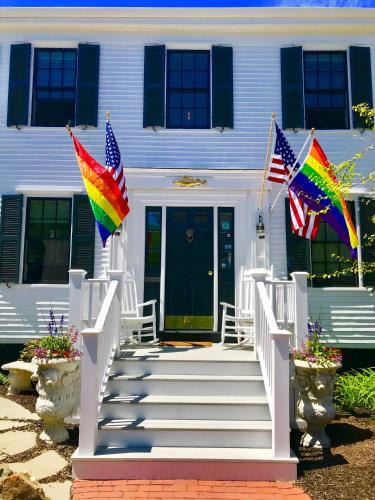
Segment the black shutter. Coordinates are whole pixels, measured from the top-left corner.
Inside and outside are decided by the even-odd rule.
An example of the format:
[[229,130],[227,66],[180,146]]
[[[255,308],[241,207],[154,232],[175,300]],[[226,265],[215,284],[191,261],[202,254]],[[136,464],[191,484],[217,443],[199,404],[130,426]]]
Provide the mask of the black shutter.
[[280,49],[281,65],[281,82],[282,104],[282,119],[283,129],[298,128],[305,128],[304,115],[303,77],[303,58],[302,47],[289,47]]
[[233,128],[233,51],[232,47],[212,46],[212,127],[222,127]]
[[29,94],[30,78],[31,44],[18,44],[16,45],[11,45],[10,50],[9,80],[8,95],[8,102],[7,125],[9,127],[15,125],[28,125]]
[[[362,103],[368,103],[371,109],[373,106],[372,83],[371,68],[371,56],[369,47],[358,47],[352,46],[349,48],[350,62],[351,86],[352,100],[352,106]],[[370,128],[359,115],[359,114],[353,111],[353,128]]]
[[19,271],[20,255],[21,241],[22,219],[23,195],[2,195],[1,212],[0,245],[0,282],[10,282],[19,283]]
[[95,234],[95,221],[91,206],[87,195],[74,195],[73,200],[73,218],[71,268],[74,269],[82,269],[88,272],[85,278],[92,278],[94,273]]
[[[366,269],[366,263],[375,262],[375,241],[369,241],[368,236],[375,234],[375,223],[371,220],[375,215],[375,199],[362,198],[359,200],[360,208],[361,240],[362,250],[362,260],[364,264],[364,268]],[[375,285],[375,271],[368,273],[364,273],[363,278],[365,286],[374,287]]]
[[294,234],[291,229],[291,220],[289,204],[289,198],[285,198],[285,218],[286,238],[287,260],[288,277],[293,271],[305,271],[310,272],[310,249],[309,240]]
[[143,127],[164,127],[165,122],[164,118],[165,98],[165,45],[156,45],[154,46],[145,46],[144,57],[144,99],[143,122]]
[[78,44],[77,72],[77,86],[76,109],[76,125],[87,125],[97,127],[98,121],[98,101],[99,79],[99,64],[100,46],[93,44]]

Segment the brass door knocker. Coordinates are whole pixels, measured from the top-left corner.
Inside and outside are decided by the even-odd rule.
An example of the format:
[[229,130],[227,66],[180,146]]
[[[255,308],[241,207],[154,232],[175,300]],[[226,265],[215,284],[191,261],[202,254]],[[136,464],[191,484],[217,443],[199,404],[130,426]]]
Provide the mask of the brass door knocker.
[[194,234],[194,230],[190,228],[186,229],[186,239],[188,243],[192,243]]

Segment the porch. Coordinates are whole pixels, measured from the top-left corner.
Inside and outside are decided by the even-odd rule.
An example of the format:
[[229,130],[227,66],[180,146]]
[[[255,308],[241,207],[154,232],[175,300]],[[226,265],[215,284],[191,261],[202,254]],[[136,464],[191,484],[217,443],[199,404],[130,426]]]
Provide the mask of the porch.
[[303,340],[307,319],[307,296],[306,273],[295,273],[292,281],[274,280],[268,270],[247,270],[252,282],[251,293],[242,295],[243,307],[253,311],[254,339],[251,345],[236,344],[214,344],[210,347],[193,346],[165,347],[159,346],[122,344],[127,332],[122,331],[120,318],[125,306],[123,285],[125,273],[110,270],[108,280],[84,280],[84,271],[70,271],[71,323],[90,325],[82,330],[82,367],[80,417],[81,424],[79,446],[73,457],[73,474],[79,479],[193,479],[290,480],[296,477],[296,458],[291,454],[289,442],[289,347]]

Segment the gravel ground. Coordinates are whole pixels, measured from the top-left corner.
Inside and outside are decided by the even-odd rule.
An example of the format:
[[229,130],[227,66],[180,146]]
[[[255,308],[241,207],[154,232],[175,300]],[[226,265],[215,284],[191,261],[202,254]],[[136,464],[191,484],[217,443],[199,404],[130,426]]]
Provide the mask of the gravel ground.
[[[70,458],[78,445],[78,426],[65,425],[69,435],[69,439],[63,443],[59,444],[47,443],[41,440],[37,437],[35,446],[26,451],[2,460],[2,463],[25,462],[34,458],[46,451],[53,450],[62,456],[70,464],[53,476],[39,480],[40,483],[60,482],[68,480],[72,480],[71,473],[71,462]],[[7,387],[0,386],[0,397],[6,397],[23,406],[32,412],[35,412],[35,404],[38,394],[34,391],[26,392],[20,395],[8,396],[6,394]],[[22,431],[34,431],[39,435],[42,431],[43,426],[42,422],[30,422],[28,426],[22,428]],[[1,432],[7,432],[6,430]]]
[[299,447],[299,441],[301,434],[297,431],[292,431],[292,446],[300,461],[298,468],[298,476],[297,485],[301,487],[315,500],[375,500],[375,416],[358,416],[338,415],[331,425],[327,426],[327,432],[331,439],[332,447],[324,452],[316,450]]

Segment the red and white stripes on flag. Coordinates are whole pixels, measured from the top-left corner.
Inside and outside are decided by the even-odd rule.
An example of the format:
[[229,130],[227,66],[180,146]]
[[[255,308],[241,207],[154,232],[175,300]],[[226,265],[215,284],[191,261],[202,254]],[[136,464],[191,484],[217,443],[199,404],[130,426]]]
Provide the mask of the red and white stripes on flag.
[[320,220],[319,215],[311,211],[305,203],[298,198],[292,190],[288,189],[289,198],[292,229],[293,233],[308,239],[314,240],[319,227]]
[[[269,168],[269,172],[267,178],[269,181],[281,184],[288,183],[292,169],[298,169],[299,165],[294,153],[280,128],[275,122],[276,135],[275,145]],[[311,211],[303,201],[299,199],[297,195],[288,189],[292,229],[293,233],[308,239],[314,239],[318,230],[320,219],[318,214]]]

